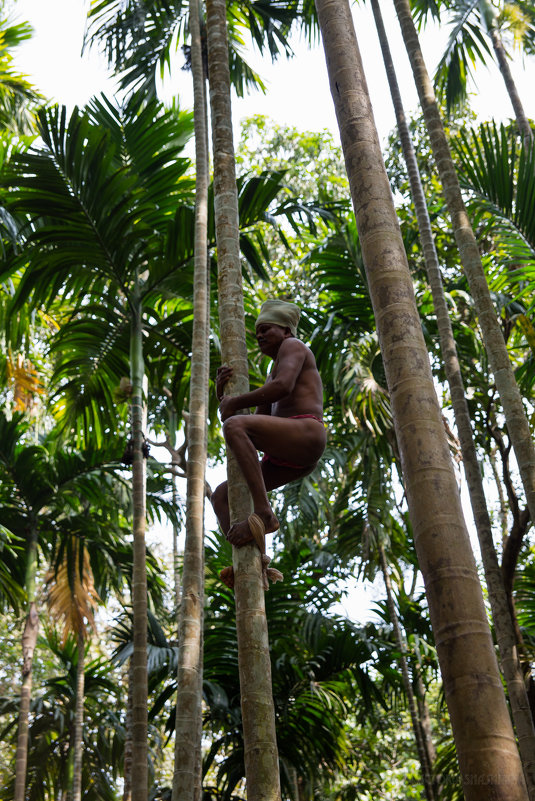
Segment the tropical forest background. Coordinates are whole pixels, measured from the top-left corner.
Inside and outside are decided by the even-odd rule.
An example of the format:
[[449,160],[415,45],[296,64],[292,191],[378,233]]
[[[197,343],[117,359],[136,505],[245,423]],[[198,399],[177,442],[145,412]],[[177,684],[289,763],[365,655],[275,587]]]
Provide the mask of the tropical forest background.
[[[135,371],[143,372],[142,449],[145,468],[147,624],[146,628],[148,797],[153,801],[171,799],[175,757],[176,694],[189,446],[194,290],[195,165],[188,2],[102,0],[79,6],[84,53],[103,67],[91,95],[81,101],[47,95],[36,76],[29,79],[16,54],[32,40],[31,18],[22,16],[24,3],[0,2],[0,317],[0,800],[112,801],[131,798],[135,556]],[[464,796],[407,505],[385,374],[342,154],[330,105],[310,87],[308,106],[317,108],[318,125],[302,126],[268,114],[269,70],[312,47],[324,71],[313,2],[227,3],[234,100],[248,115],[234,115],[241,257],[251,387],[262,384],[268,365],[255,349],[253,320],[267,297],[291,298],[303,308],[299,335],[313,350],[324,382],[328,446],[315,472],[273,497],[281,527],[268,547],[273,563],[286,577],[265,593],[283,799],[298,801],[455,800]],[[495,34],[515,67],[535,76],[535,11],[530,1],[414,0],[411,6],[425,51],[427,30],[441,30],[443,51],[428,56],[443,120],[497,315],[531,429],[534,424],[535,151],[532,131],[533,94],[523,97],[528,133],[517,112],[501,103],[482,117],[473,81],[496,61]],[[498,561],[509,610],[508,625],[518,653],[532,718],[535,714],[535,570],[531,518],[472,297],[461,265],[423,117],[410,89],[410,130],[458,356],[492,531],[491,549]],[[234,594],[217,579],[233,555],[206,508],[202,766],[202,798],[208,801],[246,798]],[[372,103],[378,114],[384,155],[451,454],[474,547],[493,636],[495,631],[441,348],[437,320],[405,157],[386,90],[378,90],[364,60]],[[210,184],[207,228],[210,374],[206,448],[208,459],[206,498],[223,476],[225,455],[212,376],[221,362],[213,193]],[[360,40],[376,36],[371,15],[356,31]]]

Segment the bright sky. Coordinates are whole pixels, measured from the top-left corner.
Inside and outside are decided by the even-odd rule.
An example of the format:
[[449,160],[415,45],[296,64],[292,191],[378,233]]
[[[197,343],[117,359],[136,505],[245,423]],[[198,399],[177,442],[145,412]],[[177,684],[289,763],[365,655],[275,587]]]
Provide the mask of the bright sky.
[[[104,91],[113,94],[113,82],[107,78],[104,64],[95,52],[80,57],[88,0],[7,0],[6,5],[18,19],[28,20],[34,27],[35,35],[17,54],[18,65],[45,95],[69,106],[84,104],[92,95]],[[235,128],[240,119],[255,113],[262,113],[281,123],[289,124],[304,130],[331,129],[338,137],[322,49],[308,50],[297,42],[294,47],[299,53],[292,61],[281,60],[273,66],[268,58],[262,61],[252,53],[251,60],[269,86],[267,96],[258,93],[235,102]],[[366,4],[354,5],[355,23],[380,138],[384,139],[394,125],[394,118],[371,10]],[[473,107],[482,118],[506,119],[512,116],[504,85],[496,68],[487,69],[480,67],[477,73],[477,91],[474,86]],[[383,12],[406,110],[414,110],[417,106],[417,98],[395,15],[390,0],[383,0]],[[532,89],[535,73],[535,58],[528,59],[524,65],[517,53],[511,66],[527,115],[535,118],[535,94]],[[179,91],[182,107],[191,105],[190,73],[181,71],[182,55],[179,51],[172,81],[167,81],[165,95]],[[427,28],[422,37],[422,44],[430,73],[434,71],[436,61],[446,39],[445,30]]]

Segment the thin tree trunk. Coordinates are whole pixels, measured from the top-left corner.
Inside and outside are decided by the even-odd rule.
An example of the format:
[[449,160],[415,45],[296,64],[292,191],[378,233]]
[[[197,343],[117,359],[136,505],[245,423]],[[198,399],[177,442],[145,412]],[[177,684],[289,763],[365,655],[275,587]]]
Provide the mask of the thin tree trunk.
[[[228,388],[230,392],[243,393],[248,390],[248,365],[245,335],[242,283],[239,246],[238,208],[231,112],[229,67],[225,0],[207,0],[208,51],[214,162],[214,197],[218,261],[219,307],[222,360],[234,369],[233,381]],[[271,669],[260,556],[258,549],[251,544],[240,548],[233,548],[233,563],[235,578],[236,617],[246,780],[248,801],[279,801],[281,797],[271,678]],[[252,510],[250,496],[244,479],[232,455],[227,452],[227,466],[231,523],[246,518]]]
[[194,110],[196,161],[195,250],[194,288],[194,313],[188,431],[186,527],[180,611],[176,714],[175,755],[172,801],[197,801],[201,795],[201,762],[200,757],[202,739],[202,643],[204,584],[204,498],[207,437],[206,426],[208,410],[209,356],[209,300],[208,281],[207,220],[209,172],[206,117],[205,79],[201,43],[199,0],[190,0],[190,22],[192,69],[194,89]]
[[376,131],[348,0],[315,0],[342,143],[391,400],[394,423],[400,453],[417,554],[424,581],[464,787],[467,801],[486,801],[492,795],[494,801],[524,801],[527,797],[522,769],[506,705],[476,569],[463,516],[455,478],[414,297],[411,278]]
[[488,32],[491,40],[496,57],[514,112],[518,128],[525,142],[530,143],[533,138],[533,133],[527,118],[515,84],[509,65],[503,44],[499,33],[495,27],[490,27]]
[[502,549],[505,547],[508,535],[508,510],[505,495],[503,489],[502,481],[497,471],[496,460],[497,446],[494,446],[489,456],[489,460],[498,498],[499,512],[498,510]]
[[123,758],[123,794],[122,801],[131,801],[132,795],[131,791],[132,785],[132,714],[133,701],[132,694],[133,677],[132,658],[130,658],[126,675],[127,679],[127,702],[125,720],[125,738]]
[[[172,454],[171,465],[173,470],[172,479],[172,499],[173,507],[177,509],[179,502],[179,497],[177,485],[177,477],[175,472],[179,467],[179,458],[176,449],[177,419],[177,415],[171,398],[170,402],[171,406],[169,413],[169,437],[172,447]],[[177,623],[177,631],[180,624],[181,584],[181,572],[179,564],[179,551],[178,547],[179,529],[178,525],[173,522],[172,537],[173,563],[174,599],[175,605],[175,616]]]
[[393,595],[390,577],[384,547],[380,544],[379,549],[380,562],[387,596],[387,605],[394,632],[397,647],[400,653],[399,662],[410,715],[420,763],[425,795],[428,801],[434,801],[434,792],[432,778],[432,765],[428,758],[428,754],[424,745],[419,717],[410,678],[406,655],[407,649],[400,627]]
[[85,692],[84,688],[85,672],[85,644],[83,631],[79,631],[77,637],[78,641],[77,645],[78,655],[76,682],[75,717],[73,747],[74,756],[73,781],[73,801],[81,801],[82,793],[82,769],[83,747],[83,731],[84,709]]
[[[434,766],[436,759],[436,750],[433,742],[432,735],[431,717],[427,700],[425,687],[422,679],[421,666],[418,660],[416,667],[415,685],[416,687],[416,699],[418,708],[418,712],[425,752],[430,766]],[[435,797],[440,799],[442,790],[435,776],[433,780],[433,786]]]
[[461,448],[473,515],[481,551],[486,580],[499,649],[501,665],[506,682],[530,799],[535,801],[535,730],[517,651],[513,623],[509,613],[508,602],[494,545],[491,523],[488,512],[482,478],[472,434],[470,419],[455,341],[449,316],[432,229],[415,153],[405,115],[378,0],[372,0],[372,8],[376,23],[394,107],[402,149],[407,167],[429,282],[436,314],[440,342]]
[[37,532],[34,528],[29,537],[25,584],[28,601],[28,612],[22,637],[22,679],[15,764],[15,778],[14,801],[24,801],[25,795],[28,748],[29,717],[31,697],[32,681],[33,656],[37,640],[39,625],[39,621],[35,599],[36,589],[37,554]]
[[132,752],[131,793],[132,801],[148,801],[148,722],[147,627],[147,594],[145,537],[146,517],[146,470],[143,450],[144,401],[143,396],[144,370],[142,336],[142,316],[138,285],[133,292],[133,311],[131,345],[132,398],[131,402],[133,449],[132,481],[133,485],[133,570],[132,591],[133,625],[132,686]]
[[394,0],[395,6],[418,92],[434,156],[442,185],[462,263],[477,313],[489,362],[497,387],[532,519],[535,520],[535,449],[529,424],[485,276],[477,243],[463,202],[459,183],[430,79],[425,66],[416,30],[412,18],[408,0]]

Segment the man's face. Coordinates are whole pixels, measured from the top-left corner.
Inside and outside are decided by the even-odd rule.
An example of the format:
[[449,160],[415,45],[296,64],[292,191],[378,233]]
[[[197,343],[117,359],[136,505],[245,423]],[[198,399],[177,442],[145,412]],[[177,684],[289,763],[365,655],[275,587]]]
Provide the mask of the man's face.
[[261,323],[256,328],[255,334],[260,351],[264,354],[270,356],[276,355],[281,344],[289,335],[288,329],[273,323]]

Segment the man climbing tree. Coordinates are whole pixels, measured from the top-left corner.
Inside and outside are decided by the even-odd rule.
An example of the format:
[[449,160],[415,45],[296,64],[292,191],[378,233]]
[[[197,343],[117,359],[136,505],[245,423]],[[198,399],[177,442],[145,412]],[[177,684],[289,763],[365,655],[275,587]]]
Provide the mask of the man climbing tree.
[[[227,481],[217,487],[212,496],[212,503],[220,525],[228,540],[237,548],[254,540],[264,554],[265,533],[276,531],[279,525],[268,500],[267,492],[309,474],[316,466],[325,448],[326,434],[322,418],[323,408],[322,384],[312,351],[296,337],[300,310],[295,304],[277,300],[268,300],[262,306],[256,322],[256,336],[260,351],[274,360],[273,368],[263,387],[231,397],[223,395],[224,387],[232,375],[232,369],[226,366],[218,368],[216,386],[226,443],[233,453],[244,475],[253,500],[254,514],[230,526]],[[232,568],[222,572],[223,581],[233,586]],[[256,406],[255,415],[233,415],[240,410]],[[257,451],[265,452],[262,461],[258,462]]]

